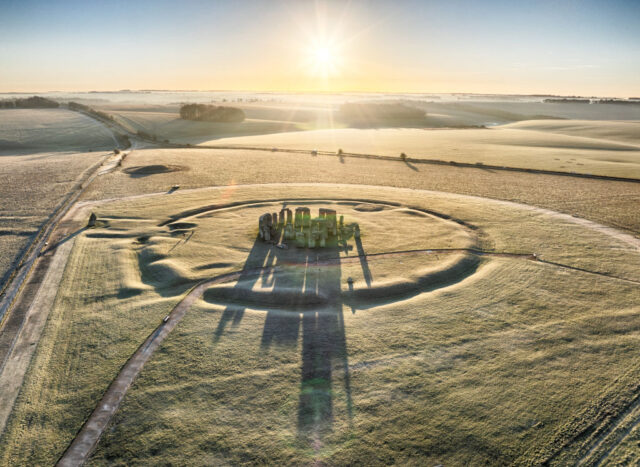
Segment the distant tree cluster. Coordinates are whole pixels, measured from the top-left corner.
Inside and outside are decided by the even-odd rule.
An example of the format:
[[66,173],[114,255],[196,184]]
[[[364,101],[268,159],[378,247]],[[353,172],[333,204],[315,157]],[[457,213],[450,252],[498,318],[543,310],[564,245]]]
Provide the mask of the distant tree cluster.
[[8,100],[0,101],[0,108],[21,108],[25,109],[30,108],[59,108],[59,103],[55,101],[39,96],[33,96],[26,98],[20,98],[12,100]]
[[587,104],[592,103],[590,99],[568,98],[549,98],[542,101],[545,103],[580,103]]
[[596,103],[601,104],[619,104],[626,105],[633,104],[637,105],[640,104],[640,101],[636,100],[633,99],[635,98],[630,98],[630,100],[620,99],[601,99],[597,101],[596,102]]
[[386,121],[423,119],[426,115],[425,111],[399,103],[346,103],[341,106],[340,111],[342,118],[348,121]]
[[235,123],[241,122],[245,119],[245,115],[242,109],[231,107],[202,104],[185,104],[180,109],[180,117],[186,120]]

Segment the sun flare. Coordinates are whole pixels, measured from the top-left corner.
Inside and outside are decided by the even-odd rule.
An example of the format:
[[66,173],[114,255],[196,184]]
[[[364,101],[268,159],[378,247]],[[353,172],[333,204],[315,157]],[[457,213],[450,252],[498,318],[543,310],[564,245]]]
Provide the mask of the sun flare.
[[328,66],[332,64],[334,59],[332,50],[327,47],[317,47],[314,51],[314,59],[316,63],[320,66]]
[[327,78],[338,74],[340,69],[341,63],[340,57],[336,47],[326,44],[314,44],[309,48],[308,57],[308,63],[310,66],[310,70],[313,75]]

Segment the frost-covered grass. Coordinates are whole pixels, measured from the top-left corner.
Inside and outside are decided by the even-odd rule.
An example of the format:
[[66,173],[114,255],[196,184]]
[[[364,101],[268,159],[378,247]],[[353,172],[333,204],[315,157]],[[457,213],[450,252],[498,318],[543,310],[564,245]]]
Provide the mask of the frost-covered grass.
[[[558,447],[572,446],[572,436],[581,426],[600,425],[602,413],[585,408],[604,407],[614,391],[638,375],[635,343],[640,335],[640,290],[636,284],[613,278],[639,280],[640,254],[620,239],[561,217],[484,199],[380,187],[276,185],[211,189],[146,197],[86,207],[78,219],[95,210],[109,225],[78,234],[56,303],[0,447],[5,464],[52,463],[57,459],[127,358],[196,280],[240,268],[251,256],[253,211],[247,221],[240,210],[182,220],[182,229],[194,229],[193,236],[158,225],[169,216],[206,205],[256,199],[306,198],[379,200],[434,210],[473,225],[484,249],[499,252],[537,253],[542,259],[593,273],[518,258],[483,257],[477,269],[454,285],[367,308],[354,303],[331,301],[331,310],[305,312],[227,304],[207,292],[153,356],[127,396],[92,460],[93,464],[174,462],[213,463],[444,463],[449,464],[531,462],[543,460]],[[355,287],[367,287],[356,275],[360,262],[333,267],[309,266],[302,283],[348,294],[347,276],[355,275]],[[372,278],[410,277],[396,261],[370,261]],[[393,237],[373,234],[374,226],[362,231],[364,251],[394,250]],[[295,295],[297,281],[268,275],[256,280],[253,290],[279,288]],[[402,222],[384,223],[385,229],[398,228],[398,240],[403,240]],[[428,249],[429,228],[415,240]],[[268,255],[261,264],[279,266]]]
[[434,129],[398,128],[364,129],[343,128],[227,138],[202,144],[221,144],[242,147],[253,147],[297,149],[315,148],[319,150],[335,152],[341,147],[345,153],[353,153],[389,156],[399,156],[403,151],[410,158],[485,164],[490,165],[640,178],[640,147],[624,142],[551,132],[530,131],[508,126],[485,129]]

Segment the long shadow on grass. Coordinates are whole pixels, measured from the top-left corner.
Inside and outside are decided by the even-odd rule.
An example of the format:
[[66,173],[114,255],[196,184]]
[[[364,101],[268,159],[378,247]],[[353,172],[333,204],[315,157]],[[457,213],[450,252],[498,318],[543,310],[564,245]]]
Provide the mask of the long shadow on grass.
[[[246,290],[251,288],[260,279],[263,274],[256,274],[256,269],[263,266],[270,250],[270,246],[260,241],[257,237],[254,243],[245,263],[241,274],[236,286],[231,294],[230,300],[232,304],[226,307],[223,312],[214,335],[215,342],[219,340],[229,324],[238,325],[242,319],[245,308],[234,303],[241,303],[243,298],[246,294]],[[207,293],[204,294],[206,299]]]
[[[342,309],[341,284],[342,278],[339,251],[341,247],[336,244],[320,249],[296,249],[282,250],[256,239],[243,268],[242,276],[233,290],[223,292],[205,292],[205,300],[215,302],[222,298],[228,305],[223,312],[214,336],[215,340],[219,340],[229,325],[237,325],[242,318],[246,304],[267,310],[261,341],[261,349],[267,353],[272,346],[278,347],[278,351],[297,347],[298,340],[302,338],[302,356],[300,388],[298,410],[298,432],[300,436],[316,439],[331,429],[333,422],[333,398],[336,393],[344,393],[349,419],[352,414],[351,390],[346,340]],[[344,390],[334,390],[334,371],[337,367],[343,370]],[[259,281],[263,287],[271,287],[271,293],[255,294],[250,291]]]

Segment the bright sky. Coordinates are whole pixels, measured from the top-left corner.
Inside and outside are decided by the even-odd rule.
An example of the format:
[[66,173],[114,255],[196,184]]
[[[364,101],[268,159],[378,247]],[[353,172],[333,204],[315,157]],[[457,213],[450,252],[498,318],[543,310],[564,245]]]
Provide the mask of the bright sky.
[[485,1],[469,0],[322,1],[248,0],[223,1],[105,0],[0,0],[0,91],[74,91],[134,89],[298,91],[465,92],[492,93],[543,93],[609,96],[640,96],[640,1],[592,0]]

